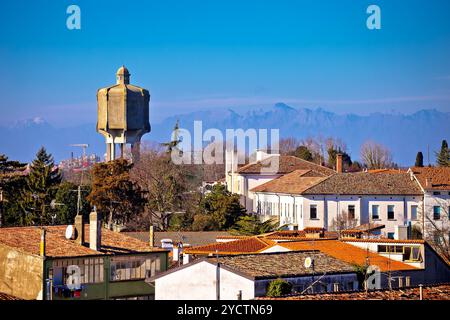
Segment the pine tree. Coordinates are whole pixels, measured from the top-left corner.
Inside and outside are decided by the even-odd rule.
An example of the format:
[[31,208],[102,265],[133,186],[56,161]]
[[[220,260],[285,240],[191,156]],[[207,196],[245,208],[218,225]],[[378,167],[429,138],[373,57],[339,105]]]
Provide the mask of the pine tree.
[[443,140],[442,143],[440,152],[436,153],[436,157],[437,157],[436,161],[438,165],[439,166],[443,167],[450,166],[450,150],[448,146],[448,144],[446,140]]
[[51,216],[53,208],[51,204],[56,194],[57,188],[61,181],[61,174],[55,165],[51,154],[48,154],[43,146],[37,153],[36,156],[31,165],[30,170],[25,182],[25,187],[22,191],[20,197],[21,199],[20,204],[22,215],[19,220],[19,224],[24,225],[45,225],[51,223]]
[[418,167],[423,167],[423,156],[422,152],[419,151],[416,156],[415,166]]

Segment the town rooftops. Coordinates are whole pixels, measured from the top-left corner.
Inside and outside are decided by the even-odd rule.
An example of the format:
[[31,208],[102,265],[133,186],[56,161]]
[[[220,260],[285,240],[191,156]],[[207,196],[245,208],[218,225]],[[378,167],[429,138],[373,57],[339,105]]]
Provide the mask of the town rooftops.
[[414,175],[417,179],[421,186],[425,190],[450,190],[450,167],[413,167],[409,169]]
[[[230,233],[223,231],[191,231],[169,232],[160,232],[156,231],[158,232],[154,232],[154,245],[158,247],[161,246],[161,239],[171,239],[174,244],[181,242],[184,244],[187,244],[191,246],[199,246],[209,244],[216,241],[217,238],[223,237],[230,236]],[[123,234],[127,235],[145,242],[149,242],[149,231],[145,232],[123,232]]]
[[376,173],[376,174],[364,172],[335,174],[325,178],[303,177],[295,172],[289,174],[270,181],[251,190],[255,192],[279,193],[312,195],[337,195],[412,195],[421,195],[422,193],[419,186],[411,177],[408,173]]
[[299,169],[275,179],[258,186],[249,191],[256,192],[280,193],[293,194],[301,194],[309,188],[326,179],[327,177],[312,170],[301,170]]
[[288,156],[282,155],[280,156],[271,156],[260,161],[256,162],[250,163],[241,167],[237,171],[237,173],[242,174],[260,174],[265,172],[260,169],[265,168],[270,168],[272,161],[276,164],[274,157],[278,157],[279,164],[278,170],[272,173],[282,174],[286,174],[292,172],[296,170],[313,170],[325,176],[327,176],[335,173],[335,171],[326,167],[317,164],[298,158],[294,156]]
[[354,267],[347,263],[320,252],[316,251],[308,251],[306,252],[297,252],[269,253],[237,255],[213,257],[207,257],[179,267],[168,270],[145,281],[151,282],[159,278],[201,262],[207,262],[214,265],[218,262],[222,268],[235,273],[252,280],[261,279],[273,279],[281,277],[290,277],[309,276],[313,274],[313,269],[305,267],[305,260],[308,256],[314,260],[314,273],[340,274],[341,273],[355,273]]
[[278,244],[292,251],[311,250],[317,250],[352,265],[364,266],[367,263],[378,266],[381,271],[418,270],[419,269],[410,265],[391,259],[386,258],[379,254],[371,252],[339,240],[322,240],[318,239],[315,241],[289,242],[282,242]]
[[[262,297],[256,298],[259,300],[420,300],[420,287],[406,287],[401,288],[378,290],[371,290],[367,292],[363,291],[357,292],[347,292],[323,293],[300,295],[290,295],[283,297],[276,298]],[[450,300],[450,284],[438,284],[440,285],[423,286],[423,300]]]
[[[162,252],[168,252],[165,250],[149,247],[148,243],[136,239],[119,233],[108,230],[103,228],[101,238],[101,250],[97,251],[89,248],[89,225],[85,225],[85,245],[81,246],[74,240],[69,240],[65,238],[66,225],[58,226],[45,226],[46,234],[46,256],[53,257],[71,257],[101,255],[107,255],[137,253]],[[14,227],[10,228],[0,228],[0,245],[4,245],[29,254],[39,255],[41,231],[40,227]]]
[[261,237],[254,236],[250,237],[245,237],[241,239],[236,240],[227,242],[222,242],[212,243],[207,245],[194,247],[185,249],[185,254],[194,254],[205,255],[217,253],[220,254],[234,255],[248,253],[257,253],[261,251],[265,250],[271,247],[277,243],[273,241]]

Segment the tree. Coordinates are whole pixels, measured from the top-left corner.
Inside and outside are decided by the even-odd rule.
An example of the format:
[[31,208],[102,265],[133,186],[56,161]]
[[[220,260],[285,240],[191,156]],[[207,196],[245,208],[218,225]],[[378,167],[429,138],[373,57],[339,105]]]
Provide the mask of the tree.
[[92,170],[92,190],[88,196],[88,200],[92,206],[96,206],[100,212],[107,215],[107,224],[109,229],[112,229],[113,223],[125,223],[135,215],[139,214],[143,208],[144,202],[143,193],[137,184],[130,179],[130,171],[133,165],[125,159],[118,159],[110,162],[95,164]]
[[246,215],[240,217],[232,228],[230,229],[231,233],[239,235],[246,235],[248,236],[261,234],[271,232],[277,229],[278,223],[271,220],[270,219],[263,222],[255,215]]
[[372,141],[366,141],[361,147],[360,156],[361,154],[361,159],[365,165],[369,169],[382,169],[389,168],[393,166],[392,157],[390,150],[386,147],[382,145]]
[[279,144],[279,151],[281,155],[293,155],[298,147],[300,143],[299,142],[296,138],[290,137],[286,138],[284,138],[280,139]]
[[141,221],[135,221],[136,226],[141,225],[158,225],[161,230],[168,230],[171,217],[175,214],[183,214],[189,211],[199,201],[196,197],[196,192],[190,190],[196,190],[197,185],[194,181],[194,176],[191,170],[193,168],[186,165],[178,165],[172,162],[170,154],[163,150],[152,148],[154,149],[144,149],[141,153],[140,160],[131,171],[131,178],[145,193],[145,212],[139,217]]
[[[212,189],[200,202],[199,213],[211,217],[211,219],[217,226],[217,230],[227,230],[231,228],[241,216],[246,215],[246,210],[240,203],[239,195],[228,192],[225,186],[217,184]],[[197,214],[194,218],[194,224],[197,217]]]
[[436,162],[438,165],[439,166],[443,167],[450,166],[450,150],[448,146],[448,144],[446,140],[443,140],[442,143],[441,148],[439,152],[436,152]]
[[337,231],[339,232],[344,230],[353,228],[357,226],[358,222],[358,220],[354,217],[350,216],[348,212],[344,210],[342,210],[341,214],[337,216],[338,217],[332,219],[330,227],[330,230]]
[[[447,259],[450,260],[450,207],[447,202],[443,199],[435,198],[435,206],[432,207],[426,212],[424,221],[425,225],[425,229],[424,236],[425,240],[432,245],[435,250],[442,255]],[[435,220],[434,207],[439,207],[439,218]]]
[[269,297],[278,297],[289,294],[292,292],[292,284],[282,279],[278,279],[271,281],[268,286],[266,295]]
[[89,194],[91,190],[90,186],[80,186],[80,206],[78,209],[78,186],[75,184],[67,181],[63,181],[58,187],[55,198],[56,206],[55,210],[56,216],[56,224],[70,224],[74,223],[74,219],[78,211],[86,220],[90,212],[91,207],[87,199],[87,195]]
[[313,156],[309,149],[306,146],[302,145],[301,144],[294,152],[294,156],[299,157],[297,158],[303,159],[307,161],[313,161]]
[[416,156],[415,165],[415,167],[423,167],[423,153],[420,151],[419,151]]
[[220,229],[219,223],[215,220],[213,216],[204,214],[196,214],[194,217],[192,225],[192,231],[216,231]]
[[30,171],[25,180],[25,185],[20,194],[20,201],[19,205],[21,209],[21,215],[18,221],[20,225],[45,225],[52,222],[52,212],[54,208],[52,204],[57,190],[57,187],[61,181],[61,175],[58,168],[54,165],[53,157],[42,147],[37,153],[30,167]]

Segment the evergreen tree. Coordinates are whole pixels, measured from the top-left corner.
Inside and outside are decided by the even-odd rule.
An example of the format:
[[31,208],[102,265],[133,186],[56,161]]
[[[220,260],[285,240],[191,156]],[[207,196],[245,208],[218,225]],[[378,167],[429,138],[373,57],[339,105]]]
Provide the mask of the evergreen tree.
[[313,156],[309,149],[305,146],[300,146],[295,150],[294,155],[295,156],[299,158],[303,159],[307,161],[313,161]]
[[263,222],[256,216],[252,215],[246,215],[240,217],[230,231],[233,233],[240,235],[247,235],[247,236],[263,234],[264,233],[271,232],[277,229],[278,223],[271,220],[270,219]]
[[422,152],[419,151],[416,156],[415,166],[418,167],[423,167],[423,156]]
[[[70,224],[74,223],[74,218],[77,213],[78,209],[78,186],[72,182],[64,181],[59,186],[56,193],[55,198],[56,205],[55,207],[56,219],[55,224]],[[80,204],[79,213],[87,219],[90,212],[91,207],[87,199],[87,195],[90,191],[90,186],[81,186],[80,195]]]
[[25,181],[25,186],[20,195],[21,201],[20,205],[22,214],[18,221],[22,225],[43,225],[50,224],[52,220],[51,217],[53,212],[52,199],[53,201],[58,187],[61,181],[61,175],[58,168],[55,165],[52,156],[46,152],[45,148],[43,146],[37,153],[30,167],[30,171]]
[[448,144],[446,140],[443,140],[442,143],[440,152],[436,152],[436,157],[437,157],[436,161],[438,165],[439,166],[443,167],[450,166],[450,150],[448,146]]

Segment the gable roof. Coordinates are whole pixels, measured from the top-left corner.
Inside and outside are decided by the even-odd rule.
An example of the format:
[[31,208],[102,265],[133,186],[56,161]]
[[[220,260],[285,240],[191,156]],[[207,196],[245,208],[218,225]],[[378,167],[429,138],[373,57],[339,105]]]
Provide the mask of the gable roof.
[[292,156],[281,155],[281,156],[271,156],[261,161],[251,163],[243,166],[237,170],[237,173],[242,174],[260,174],[265,172],[260,170],[265,167],[270,168],[272,161],[276,161],[273,157],[278,157],[279,165],[277,172],[273,173],[282,174],[286,174],[292,172],[296,170],[313,170],[325,176],[327,176],[335,173],[335,171],[326,167],[317,164]]
[[283,242],[278,244],[290,250],[318,250],[335,258],[350,264],[364,265],[368,262],[372,265],[379,266],[381,271],[385,271],[392,270],[390,271],[409,270],[418,270],[418,268],[412,266],[392,259],[389,259],[373,252],[367,252],[366,250],[338,240],[323,240],[317,239],[317,241],[299,242]]
[[[89,225],[85,225],[85,245],[83,246],[77,244],[75,240],[69,240],[65,238],[66,225],[60,225],[58,226],[45,226],[46,234],[46,256],[51,257],[69,257],[82,256],[105,255],[136,253],[163,252],[167,252],[166,250],[149,247],[148,243],[136,239],[117,232],[115,232],[102,228],[101,243],[101,250],[97,251],[89,248]],[[23,252],[35,255],[39,255],[39,251],[41,232],[40,227],[14,227],[10,228],[0,228],[0,245],[5,245]]]
[[[418,180],[421,186],[425,190],[450,190],[450,167],[411,167],[410,170]],[[426,183],[428,179],[428,184]]]
[[378,173],[374,174],[363,172],[359,172],[357,173],[346,173],[336,174],[329,177],[307,189],[302,193],[307,195],[324,194],[357,195],[422,195],[419,185],[412,179],[408,173],[397,173],[393,174],[389,173]]
[[212,243],[207,245],[188,248],[183,251],[187,254],[198,254],[205,255],[217,253],[220,254],[234,255],[246,253],[257,253],[261,251],[265,250],[272,246],[276,244],[274,241],[255,236],[246,237],[245,238],[232,241]]
[[[296,170],[292,172],[284,175],[280,177],[260,185],[250,190],[250,191],[255,192],[280,193],[295,194],[300,194],[309,188],[322,181],[328,178],[323,175],[312,170]],[[317,173],[315,177],[313,173]]]

